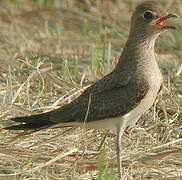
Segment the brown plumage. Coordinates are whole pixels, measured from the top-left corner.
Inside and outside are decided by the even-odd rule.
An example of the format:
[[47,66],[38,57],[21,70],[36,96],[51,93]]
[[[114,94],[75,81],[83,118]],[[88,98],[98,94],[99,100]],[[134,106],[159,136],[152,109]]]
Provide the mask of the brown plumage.
[[120,138],[122,135],[125,128],[129,125],[135,123],[137,119],[151,107],[155,100],[162,85],[162,77],[155,58],[154,47],[155,41],[159,34],[166,29],[176,29],[172,26],[162,24],[169,18],[177,16],[175,15],[166,13],[164,10],[150,3],[145,3],[138,6],[132,16],[131,25],[129,36],[118,63],[114,70],[88,88],[76,99],[69,104],[63,106],[58,109],[49,112],[31,116],[19,117],[10,120],[21,123],[13,126],[6,127],[6,129],[15,130],[24,130],[31,129],[38,130],[47,128],[60,123],[70,125],[68,124],[79,126],[85,121],[87,127],[99,128],[114,129],[117,133],[117,151],[119,174],[121,178],[120,145]]

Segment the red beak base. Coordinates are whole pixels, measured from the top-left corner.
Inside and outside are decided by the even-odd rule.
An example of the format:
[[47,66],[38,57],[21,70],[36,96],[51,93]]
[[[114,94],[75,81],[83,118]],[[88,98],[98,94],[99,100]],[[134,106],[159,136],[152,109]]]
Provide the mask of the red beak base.
[[177,28],[173,26],[168,25],[170,26],[166,25],[164,25],[163,22],[165,22],[167,19],[175,17],[173,18],[177,18],[178,16],[174,14],[171,13],[167,15],[163,17],[162,17],[155,22],[155,26],[157,26],[163,29],[168,29],[166,28],[175,29]]

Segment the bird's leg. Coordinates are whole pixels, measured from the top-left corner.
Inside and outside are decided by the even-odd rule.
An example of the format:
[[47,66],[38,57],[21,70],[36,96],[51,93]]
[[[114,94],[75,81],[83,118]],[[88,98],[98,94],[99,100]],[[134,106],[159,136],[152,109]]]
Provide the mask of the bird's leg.
[[121,140],[120,131],[120,127],[117,127],[117,135],[116,139],[117,137],[116,142],[116,147],[117,159],[118,169],[118,173],[119,175],[118,176],[119,180],[121,179],[122,175],[122,171],[121,167],[122,169],[121,160]]
[[122,177],[122,170],[121,155],[121,138],[127,125],[127,123],[126,119],[124,120],[120,123],[118,123],[116,128],[117,128],[116,147],[117,158],[118,168],[118,179],[120,180],[124,179]]

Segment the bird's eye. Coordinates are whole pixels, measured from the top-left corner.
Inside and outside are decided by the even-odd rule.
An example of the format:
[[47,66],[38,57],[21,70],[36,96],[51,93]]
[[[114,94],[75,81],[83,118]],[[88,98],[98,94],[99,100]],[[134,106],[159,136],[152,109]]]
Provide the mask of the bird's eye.
[[143,16],[145,20],[147,20],[148,21],[153,19],[153,15],[151,11],[146,11]]

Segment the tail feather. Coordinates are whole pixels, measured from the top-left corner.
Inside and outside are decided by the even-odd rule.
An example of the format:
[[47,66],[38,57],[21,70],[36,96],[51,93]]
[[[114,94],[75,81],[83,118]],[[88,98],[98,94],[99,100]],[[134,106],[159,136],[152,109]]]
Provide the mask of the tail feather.
[[30,116],[18,117],[16,117],[9,120],[13,121],[19,123],[19,124],[6,127],[3,129],[16,130],[34,130],[36,131],[48,128],[55,125],[55,124],[62,123],[74,122],[74,120],[72,118],[71,107],[72,109],[72,104],[67,104],[67,105],[52,111],[40,114]]
[[3,129],[14,130],[34,130],[45,129],[49,127],[54,125],[55,123],[49,120],[49,113],[42,113],[44,114],[39,114],[35,115],[22,117],[18,117],[10,119],[12,121],[22,123],[20,124],[14,125],[6,127]]
[[18,125],[14,125],[3,128],[3,129],[12,130],[37,130],[44,129],[48,127],[46,126],[47,127],[43,126],[45,127],[43,128],[42,125],[28,124],[20,124]]
[[9,120],[16,122],[20,122],[23,123],[21,122],[27,123],[40,124],[40,122],[43,123],[47,123],[48,120],[49,122],[49,113],[44,113],[35,115],[30,116],[18,117],[16,117]]

